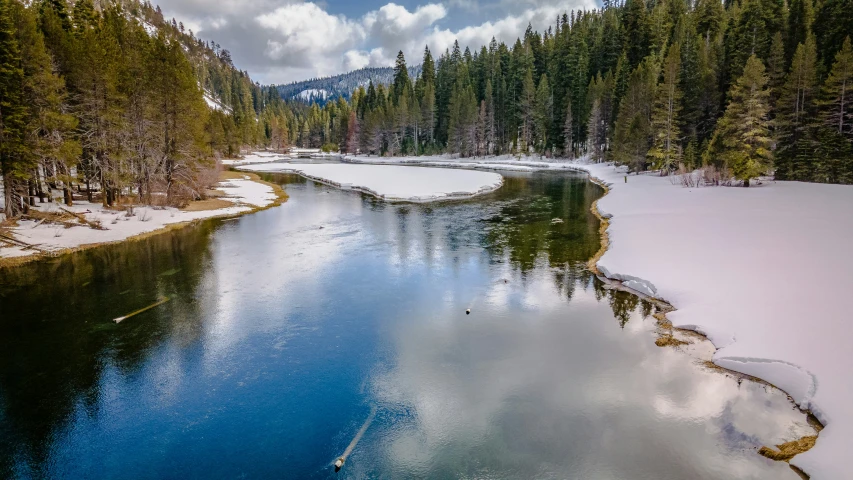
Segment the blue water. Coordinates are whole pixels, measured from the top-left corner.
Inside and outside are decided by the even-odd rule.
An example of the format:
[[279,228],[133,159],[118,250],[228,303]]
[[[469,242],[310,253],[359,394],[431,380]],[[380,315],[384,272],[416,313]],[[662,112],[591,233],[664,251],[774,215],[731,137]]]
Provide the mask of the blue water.
[[[705,370],[688,352],[656,347],[653,307],[628,294],[608,290],[585,270],[584,263],[599,248],[598,223],[588,209],[602,191],[577,174],[512,174],[499,192],[468,201],[425,205],[395,205],[288,176],[271,177],[284,184],[290,199],[282,206],[230,221],[212,221],[138,242],[106,247],[0,272],[0,477],[37,478],[514,478],[651,479],[797,479],[786,464],[768,461],[754,452],[760,445],[780,443],[807,424],[779,390]],[[377,415],[339,473],[331,468],[375,407]],[[116,325],[110,321],[165,297],[171,301]]]

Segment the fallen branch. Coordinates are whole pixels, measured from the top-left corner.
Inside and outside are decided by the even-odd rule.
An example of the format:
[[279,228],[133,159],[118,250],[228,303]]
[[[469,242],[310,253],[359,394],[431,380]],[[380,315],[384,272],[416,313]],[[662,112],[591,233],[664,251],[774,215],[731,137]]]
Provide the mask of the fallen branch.
[[83,214],[79,214],[61,207],[59,209],[74,216],[79,220],[94,229],[101,230],[107,230],[101,225],[100,221],[88,221]]
[[38,247],[38,245],[30,244],[22,241],[10,236],[0,233],[0,237],[8,243],[21,247],[26,250],[27,249],[32,249],[37,250],[44,253],[47,253],[47,251]]

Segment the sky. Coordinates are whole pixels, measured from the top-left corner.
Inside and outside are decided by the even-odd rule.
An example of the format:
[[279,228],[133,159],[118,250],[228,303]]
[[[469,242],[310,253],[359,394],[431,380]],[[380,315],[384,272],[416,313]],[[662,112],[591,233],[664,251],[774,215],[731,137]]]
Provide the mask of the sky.
[[398,0],[394,3],[380,0],[159,0],[166,19],[174,17],[201,38],[214,41],[230,51],[236,67],[249,72],[253,79],[264,84],[280,84],[341,73],[369,66],[392,66],[399,50],[403,51],[409,65],[421,64],[425,45],[429,47],[436,58],[458,38],[460,45],[478,49],[493,38],[510,44],[523,34],[528,24],[540,32],[554,24],[558,15],[573,10],[597,8],[597,0],[448,0],[425,3],[407,0]]

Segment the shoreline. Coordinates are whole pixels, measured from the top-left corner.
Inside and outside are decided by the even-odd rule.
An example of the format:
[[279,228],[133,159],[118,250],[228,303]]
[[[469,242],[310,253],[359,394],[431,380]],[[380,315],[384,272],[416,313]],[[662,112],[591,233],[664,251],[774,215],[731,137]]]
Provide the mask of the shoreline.
[[[678,309],[665,300],[639,291],[624,285],[622,280],[610,277],[601,272],[597,264],[610,247],[609,229],[612,216],[602,213],[598,207],[598,202],[611,192],[609,184],[589,171],[578,166],[577,171],[586,173],[590,182],[604,189],[603,195],[592,203],[591,211],[600,222],[599,232],[601,241],[601,249],[587,262],[587,267],[600,280],[613,289],[632,294],[655,305],[660,310],[654,315],[659,329],[669,330],[669,337],[673,339],[673,330],[697,336],[713,345],[716,351],[720,349],[707,335],[697,330],[679,327],[675,327],[666,315]],[[815,436],[807,436],[779,445],[761,447],[757,454],[769,459],[787,463],[792,470],[804,479],[810,478],[809,474],[789,462],[792,458],[813,448],[821,432],[826,427],[810,409],[801,407],[790,393],[764,379],[718,365],[712,359],[704,362],[706,367],[734,377],[764,384],[783,392],[797,409],[807,415],[808,422],[815,430]],[[790,456],[778,456],[774,446],[781,452],[790,453]],[[657,344],[663,348],[671,344]],[[679,347],[681,343],[675,343],[670,346]]]
[[[425,204],[436,202],[466,200],[491,193],[501,188],[504,183],[504,177],[498,174],[500,182],[488,186],[479,188],[476,192],[458,192],[442,193],[442,196],[424,196],[398,197],[380,193],[366,186],[339,182],[326,178],[310,174],[299,168],[300,163],[287,163],[293,168],[274,170],[263,170],[268,167],[262,165],[236,166],[236,170],[242,172],[248,172],[274,174],[294,174],[315,182],[337,188],[344,191],[354,191],[369,195],[386,202],[400,204],[404,203]],[[438,168],[419,165],[404,165],[407,167]],[[389,166],[398,167],[400,166],[378,164],[377,166]],[[247,167],[256,167],[250,169]]]
[[[280,186],[263,180],[257,175],[251,172],[237,172],[233,170],[224,170],[221,174],[218,183],[219,187],[215,186],[210,189],[225,193],[220,188],[229,188],[221,184],[247,175],[249,181],[270,187],[276,198],[266,205],[258,205],[241,202],[235,202],[227,207],[198,211],[211,212],[224,211],[208,216],[166,224],[156,229],[132,235],[119,239],[80,244],[75,246],[46,251],[36,251],[27,255],[0,257],[0,269],[13,268],[30,263],[49,258],[55,258],[74,253],[104,246],[127,242],[137,242],[158,235],[181,229],[208,220],[234,218],[268,209],[280,205],[286,201],[288,196]],[[225,212],[226,209],[245,206],[246,210],[234,212]],[[180,211],[192,211],[180,209]]]

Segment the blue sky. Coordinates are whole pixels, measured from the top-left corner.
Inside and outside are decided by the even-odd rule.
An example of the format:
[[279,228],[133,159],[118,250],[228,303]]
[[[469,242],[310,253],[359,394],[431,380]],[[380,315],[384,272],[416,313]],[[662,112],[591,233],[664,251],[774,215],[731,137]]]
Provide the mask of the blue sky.
[[238,68],[248,70],[253,78],[263,83],[282,83],[335,74],[363,67],[392,65],[398,50],[403,50],[410,64],[419,63],[425,44],[434,52],[442,52],[458,39],[461,45],[478,48],[494,37],[509,44],[522,34],[529,23],[541,31],[551,25],[559,14],[571,10],[595,8],[598,0],[437,0],[420,2],[408,0],[385,1],[379,0],[350,1],[342,0],[164,0],[160,5],[166,17],[174,17],[205,39],[213,40],[229,50]]

